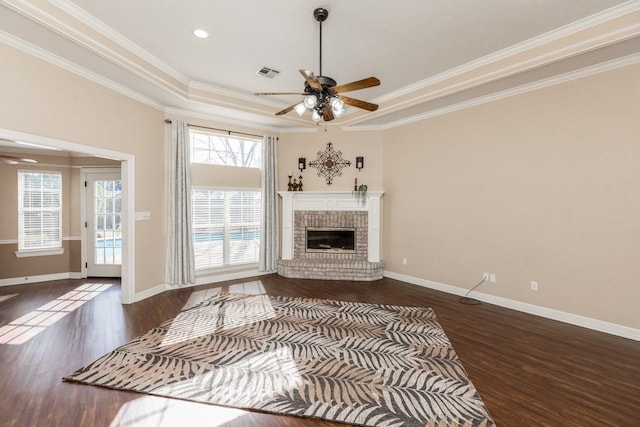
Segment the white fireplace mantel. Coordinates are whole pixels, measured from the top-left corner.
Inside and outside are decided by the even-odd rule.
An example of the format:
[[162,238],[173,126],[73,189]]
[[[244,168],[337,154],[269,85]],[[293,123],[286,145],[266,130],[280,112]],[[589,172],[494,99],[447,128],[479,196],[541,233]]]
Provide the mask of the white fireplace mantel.
[[381,255],[381,197],[385,191],[368,191],[364,203],[360,200],[350,191],[322,192],[316,191],[300,192],[278,191],[283,201],[282,212],[282,260],[293,260],[294,234],[294,211],[368,211],[368,262],[379,262]]

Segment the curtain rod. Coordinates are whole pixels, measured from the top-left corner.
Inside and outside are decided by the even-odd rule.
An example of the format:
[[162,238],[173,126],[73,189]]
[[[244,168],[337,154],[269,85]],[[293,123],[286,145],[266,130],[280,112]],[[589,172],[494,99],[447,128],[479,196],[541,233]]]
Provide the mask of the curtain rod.
[[[261,138],[265,135],[260,135],[248,133],[233,131],[225,129],[222,129],[204,126],[191,124],[187,124],[188,127],[193,127],[211,130],[220,131],[228,134],[229,136],[233,133],[235,134],[251,136]],[[173,122],[169,119],[165,119],[165,123],[170,124]]]

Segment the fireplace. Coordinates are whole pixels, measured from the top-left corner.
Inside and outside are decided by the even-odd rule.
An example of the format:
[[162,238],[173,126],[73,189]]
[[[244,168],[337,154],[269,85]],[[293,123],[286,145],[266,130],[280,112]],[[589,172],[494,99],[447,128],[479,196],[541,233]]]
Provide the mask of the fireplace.
[[306,278],[310,279],[374,281],[383,278],[384,264],[381,259],[381,201],[382,191],[368,191],[366,201],[355,198],[351,191],[329,192],[291,192],[278,192],[282,199],[282,236],[281,257],[278,261],[278,274],[290,278]]
[[355,244],[356,228],[320,227],[306,227],[306,252],[333,253],[356,253],[356,248]]

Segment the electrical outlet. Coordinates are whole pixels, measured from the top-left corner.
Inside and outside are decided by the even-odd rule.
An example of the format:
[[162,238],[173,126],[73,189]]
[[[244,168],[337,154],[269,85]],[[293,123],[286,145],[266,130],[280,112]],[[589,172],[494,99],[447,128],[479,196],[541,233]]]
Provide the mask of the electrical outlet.
[[407,264],[408,266],[408,262],[407,258],[402,258],[402,264],[406,266]]
[[495,283],[496,281],[496,275],[492,273],[489,276],[489,280],[491,283]]
[[531,290],[534,291],[538,291],[538,282],[536,281],[531,281]]
[[485,272],[483,274],[483,280],[488,281],[489,281],[489,273]]

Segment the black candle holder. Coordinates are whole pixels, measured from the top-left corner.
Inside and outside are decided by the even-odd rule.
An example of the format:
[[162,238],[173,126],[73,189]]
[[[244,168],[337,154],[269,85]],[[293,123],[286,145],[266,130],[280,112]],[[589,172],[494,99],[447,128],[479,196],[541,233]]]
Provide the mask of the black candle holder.
[[288,175],[288,191],[303,191],[303,188],[302,175],[299,176],[299,181],[294,178],[292,183],[292,180],[291,182],[292,175]]

